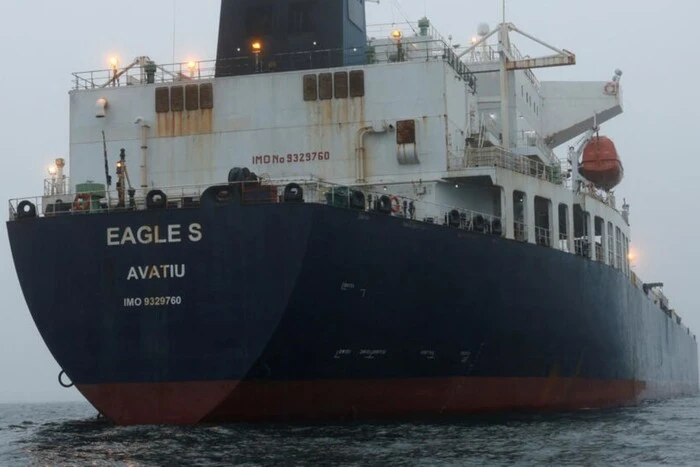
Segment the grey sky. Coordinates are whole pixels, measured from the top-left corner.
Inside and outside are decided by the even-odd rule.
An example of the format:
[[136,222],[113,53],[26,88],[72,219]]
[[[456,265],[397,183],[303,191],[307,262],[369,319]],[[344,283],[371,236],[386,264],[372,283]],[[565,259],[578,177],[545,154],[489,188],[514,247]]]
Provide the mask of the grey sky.
[[[577,54],[578,66],[535,71],[541,80],[610,80],[615,68],[621,68],[625,113],[603,126],[603,133],[613,138],[625,166],[625,178],[616,193],[620,205],[624,196],[631,205],[632,245],[638,256],[634,270],[646,281],[663,281],[672,305],[696,334],[700,332],[700,311],[696,306],[696,268],[700,263],[700,250],[694,241],[698,200],[694,190],[699,165],[692,137],[700,120],[699,89],[691,45],[697,42],[696,18],[700,15],[700,3],[693,0],[676,0],[672,2],[633,2],[629,0],[508,0],[507,18],[520,28],[560,48],[565,48]],[[0,2],[2,66],[0,74],[0,99],[6,111],[0,117],[3,139],[4,169],[0,175],[0,200],[41,194],[46,170],[55,157],[68,157],[68,100],[71,72],[106,68],[109,55],[117,54],[125,64],[138,55],[146,55],[163,64],[173,60],[173,0],[122,0],[118,2],[87,0],[21,2],[12,0]],[[0,289],[3,303],[0,320],[0,401],[47,401],[83,399],[75,390],[62,390],[56,379],[59,369],[34,327],[16,278],[5,228],[0,230]],[[481,21],[493,26],[500,21],[500,0],[401,0],[402,9],[413,22],[425,13],[443,36],[454,35],[454,42],[467,43]],[[175,61],[215,58],[219,0],[176,0]],[[369,24],[405,21],[393,0],[382,0],[381,5],[367,4]],[[515,38],[521,50],[531,53],[525,39]]]

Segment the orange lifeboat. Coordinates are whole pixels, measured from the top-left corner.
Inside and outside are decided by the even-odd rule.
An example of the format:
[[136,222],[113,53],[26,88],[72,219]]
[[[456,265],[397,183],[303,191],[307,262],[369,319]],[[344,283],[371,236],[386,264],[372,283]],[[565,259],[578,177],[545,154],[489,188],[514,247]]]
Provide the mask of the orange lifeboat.
[[622,164],[612,140],[604,136],[594,136],[587,144],[584,149],[582,161],[579,165],[579,173],[588,180],[594,184],[597,188],[609,191],[619,184],[623,178],[624,172]]

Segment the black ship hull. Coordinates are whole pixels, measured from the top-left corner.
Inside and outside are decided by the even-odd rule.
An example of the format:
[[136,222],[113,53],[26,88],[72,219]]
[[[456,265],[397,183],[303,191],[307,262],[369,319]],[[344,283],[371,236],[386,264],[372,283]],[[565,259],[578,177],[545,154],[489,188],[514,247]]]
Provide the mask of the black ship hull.
[[698,390],[697,346],[693,335],[614,268],[581,257],[542,247],[447,227],[416,222],[390,216],[315,204],[293,203],[246,205],[235,203],[226,206],[21,219],[7,223],[17,273],[33,319],[52,354],[73,383],[101,413],[120,424],[179,423],[323,419],[440,417],[488,411],[533,410],[567,410],[635,404],[642,400],[696,394]]

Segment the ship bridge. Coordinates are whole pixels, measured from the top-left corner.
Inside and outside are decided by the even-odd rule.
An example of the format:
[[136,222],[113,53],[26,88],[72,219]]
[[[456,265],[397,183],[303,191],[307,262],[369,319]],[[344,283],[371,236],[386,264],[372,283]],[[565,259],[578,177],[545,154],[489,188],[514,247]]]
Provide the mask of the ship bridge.
[[[127,161],[138,159],[142,191],[153,185],[169,186],[214,183],[233,166],[246,166],[271,178],[310,176],[345,183],[397,183],[423,178],[436,178],[448,168],[448,155],[464,152],[469,122],[478,84],[475,76],[457,55],[456,46],[442,36],[425,17],[414,23],[369,26],[363,47],[340,35],[335,39],[340,48],[325,49],[321,43],[306,50],[268,50],[275,41],[245,38],[221,46],[218,59],[164,65],[144,55],[125,65],[113,60],[110,68],[75,73],[71,102],[71,183],[105,179],[103,163],[97,156],[107,150],[110,167],[123,147]],[[249,52],[233,56],[222,56],[221,48],[237,51],[245,42]]]

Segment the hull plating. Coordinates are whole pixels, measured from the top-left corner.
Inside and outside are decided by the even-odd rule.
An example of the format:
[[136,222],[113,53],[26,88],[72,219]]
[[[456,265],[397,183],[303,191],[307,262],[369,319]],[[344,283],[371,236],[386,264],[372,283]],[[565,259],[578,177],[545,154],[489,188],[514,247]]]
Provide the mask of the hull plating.
[[629,279],[608,266],[547,248],[379,215],[317,205],[282,204],[33,219],[7,223],[17,273],[35,323],[56,360],[95,407],[119,423],[190,423],[212,421],[440,415],[496,410],[600,407],[635,403],[643,399],[693,394],[698,391],[697,349],[693,337],[629,283]]

